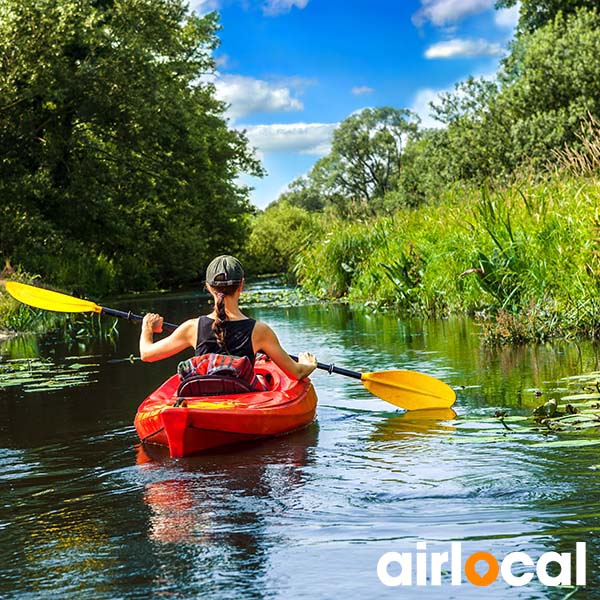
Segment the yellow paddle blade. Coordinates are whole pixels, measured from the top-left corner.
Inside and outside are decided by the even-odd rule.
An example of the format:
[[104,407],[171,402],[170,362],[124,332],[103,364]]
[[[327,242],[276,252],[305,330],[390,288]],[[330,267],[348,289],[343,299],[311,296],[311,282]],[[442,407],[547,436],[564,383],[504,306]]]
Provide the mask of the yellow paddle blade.
[[365,373],[361,374],[361,380],[366,388],[372,393],[382,399],[406,410],[415,410],[449,408],[453,405],[456,399],[456,395],[453,389],[443,382],[430,376],[416,372],[400,370],[394,370],[381,372]]
[[61,312],[92,312],[101,313],[103,309],[92,302],[84,300],[56,292],[12,281],[5,282],[6,291],[17,300],[27,305],[46,310]]

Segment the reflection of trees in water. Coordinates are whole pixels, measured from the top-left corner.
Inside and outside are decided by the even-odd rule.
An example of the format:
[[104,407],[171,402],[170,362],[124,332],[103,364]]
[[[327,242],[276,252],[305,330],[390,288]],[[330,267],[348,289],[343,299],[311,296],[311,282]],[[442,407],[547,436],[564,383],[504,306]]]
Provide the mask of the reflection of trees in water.
[[[72,504],[66,503],[51,489],[38,498],[31,498],[17,503],[10,516],[10,527],[3,528],[2,553],[2,576],[0,580],[0,597],[7,598],[21,596],[35,598],[53,597],[60,598],[91,597],[97,592],[99,598],[107,584],[102,575],[118,567],[117,559],[106,550],[109,540],[105,526],[85,496],[73,500]],[[35,519],[22,512],[36,510]],[[53,503],[45,510],[45,502]]]
[[175,462],[161,448],[138,446],[138,461],[149,480],[145,486],[144,500],[150,509],[148,536],[154,543],[154,552],[160,566],[153,588],[190,590],[190,578],[194,579],[192,586],[205,593],[217,588],[224,597],[236,597],[261,598],[264,578],[268,577],[269,556],[272,549],[285,543],[284,534],[269,532],[268,526],[271,519],[294,503],[297,492],[308,478],[306,467],[312,463],[312,449],[316,446],[318,427],[314,423],[305,429],[282,438],[259,443],[249,443],[221,453],[182,459]]

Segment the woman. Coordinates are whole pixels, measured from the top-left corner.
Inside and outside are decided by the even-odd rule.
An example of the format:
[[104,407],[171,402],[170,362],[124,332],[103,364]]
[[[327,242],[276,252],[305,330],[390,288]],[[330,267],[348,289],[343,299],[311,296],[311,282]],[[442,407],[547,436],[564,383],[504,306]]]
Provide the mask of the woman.
[[281,346],[277,336],[267,324],[247,317],[240,311],[238,304],[244,281],[244,271],[239,261],[232,256],[224,255],[216,258],[209,265],[206,272],[206,285],[214,300],[215,305],[211,314],[186,321],[167,337],[155,342],[152,334],[162,332],[163,318],[158,314],[150,313],[144,316],[140,338],[140,355],[142,360],[152,362],[169,357],[189,347],[194,348],[196,356],[212,353],[243,357],[247,356],[253,365],[255,353],[259,351],[266,353],[275,364],[289,376],[295,379],[301,379],[311,374],[317,366],[316,358],[308,352],[301,352],[296,363]]

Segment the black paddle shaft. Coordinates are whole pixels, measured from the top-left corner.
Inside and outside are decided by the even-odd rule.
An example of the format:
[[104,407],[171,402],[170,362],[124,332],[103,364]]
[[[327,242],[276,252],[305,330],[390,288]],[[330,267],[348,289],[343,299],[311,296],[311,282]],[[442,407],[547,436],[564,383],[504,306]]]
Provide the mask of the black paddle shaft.
[[[343,368],[337,367],[333,364],[328,364],[317,362],[317,368],[327,371],[331,374],[334,373],[349,377],[360,380],[362,379],[362,373]],[[298,361],[298,357],[293,355],[289,355],[293,360]]]
[[[102,307],[102,314],[124,319],[136,322],[142,322],[144,316],[136,315],[130,311],[126,312],[104,307]],[[177,327],[177,325],[167,322],[163,322],[163,330],[168,331],[174,331]]]

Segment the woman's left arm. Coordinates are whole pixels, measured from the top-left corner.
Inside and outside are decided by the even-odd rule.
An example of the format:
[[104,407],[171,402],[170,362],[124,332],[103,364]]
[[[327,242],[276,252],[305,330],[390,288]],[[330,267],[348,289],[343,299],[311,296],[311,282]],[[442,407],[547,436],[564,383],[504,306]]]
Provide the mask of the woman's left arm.
[[167,358],[189,347],[195,347],[197,332],[197,320],[193,319],[186,321],[175,330],[171,335],[158,341],[154,342],[153,338],[153,334],[162,332],[163,319],[160,315],[153,313],[149,313],[144,316],[139,342],[140,356],[143,361],[149,362],[153,362]]

